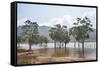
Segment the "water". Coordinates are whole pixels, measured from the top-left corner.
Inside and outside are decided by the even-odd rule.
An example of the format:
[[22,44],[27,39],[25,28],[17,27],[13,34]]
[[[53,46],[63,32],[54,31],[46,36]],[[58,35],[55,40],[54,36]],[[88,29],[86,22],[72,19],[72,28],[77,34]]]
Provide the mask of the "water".
[[[88,56],[93,56],[93,57],[96,57],[96,42],[86,42],[84,43],[84,51],[86,55],[88,55]],[[68,52],[69,51],[70,53],[68,53],[74,55],[74,53],[78,53],[79,51],[77,51],[79,47],[80,51],[82,51],[82,44],[81,43],[76,43],[76,46],[74,46],[75,43],[74,42],[70,42],[70,43],[66,44],[66,47]],[[47,44],[47,47],[46,47],[48,50],[47,51],[49,53],[53,52],[54,53],[55,52],[55,49],[54,49],[54,43],[49,43]],[[40,53],[42,50],[41,49],[44,49],[45,48],[44,46],[40,46],[40,44],[37,44],[37,45],[32,45],[32,50],[38,50]],[[22,44],[20,46],[21,49],[29,49],[29,45],[28,44]],[[64,46],[62,46],[62,52],[64,47],[65,48]],[[72,48],[76,48],[77,50],[74,49]],[[59,48],[58,51],[59,51]],[[61,50],[60,50],[61,53]],[[58,48],[58,46],[57,47]],[[40,50],[39,49],[40,49]],[[44,52],[44,51],[43,52]],[[63,52],[62,53],[63,53]]]
[[[82,45],[80,44],[78,48],[78,43],[76,43],[76,47],[74,49],[74,44],[75,43],[71,42],[67,44],[66,47],[66,49],[63,45],[62,48],[56,47],[58,48],[54,48],[54,43],[48,43],[48,46],[46,48],[43,46],[38,45],[40,44],[36,45],[32,45],[32,51],[33,49],[32,53],[27,54],[23,54],[23,56],[18,56],[17,63],[20,64],[33,64],[37,63],[37,59],[38,61],[38,63],[47,63],[59,61],[57,62],[61,61],[59,62],[67,61],[65,62],[69,61],[67,62],[72,61],[78,61],[83,60],[81,61],[92,60],[96,60],[96,42],[85,42],[84,45],[84,58],[83,56],[82,47],[81,49]],[[22,49],[29,49],[29,45],[27,44],[21,44],[20,47]],[[24,53],[23,51],[22,53]],[[21,54],[20,52],[19,54]]]
[[[76,44],[75,48],[79,48],[80,47],[81,49],[82,45],[83,44],[79,43],[76,42],[77,43],[71,42],[65,45],[67,46],[65,47],[70,48],[74,48],[74,44]],[[96,48],[96,42],[85,42],[84,44],[84,48]],[[32,45],[32,49],[34,50],[35,49],[39,49],[44,48],[44,46],[40,46],[40,44],[36,44],[38,45]],[[20,48],[24,49],[28,49],[29,48],[29,44],[20,44]],[[48,43],[47,46],[47,48],[54,48],[54,43]],[[61,47],[64,48],[64,46]],[[79,47],[78,45],[79,44]],[[57,47],[58,47],[58,46],[57,45]]]

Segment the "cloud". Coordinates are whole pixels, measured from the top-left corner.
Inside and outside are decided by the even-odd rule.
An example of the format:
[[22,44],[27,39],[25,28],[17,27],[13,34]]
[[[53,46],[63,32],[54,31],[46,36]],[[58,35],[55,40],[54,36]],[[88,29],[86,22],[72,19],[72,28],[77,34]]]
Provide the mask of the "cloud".
[[26,18],[21,18],[23,19],[19,19],[17,23],[17,26],[24,25],[24,22],[28,19]]
[[53,18],[51,18],[48,22],[44,22],[44,24],[48,26],[52,26],[56,24],[66,25],[69,29],[71,27],[74,21],[73,20],[71,16],[69,15],[64,15],[64,16]]
[[[46,20],[40,21],[36,19],[33,20],[32,18],[25,18],[19,19],[17,25],[19,26],[20,25],[24,25],[24,22],[28,19],[32,21],[37,21],[37,22],[41,27],[42,25],[49,26],[54,26],[56,24],[66,25],[69,29],[70,28],[72,27],[74,22],[75,22],[77,17],[75,18],[74,18],[70,15],[64,15],[62,16],[50,18],[47,22]],[[83,17],[82,18],[86,16],[90,18],[92,25],[93,23],[93,28],[96,28],[96,11],[86,11],[79,17]]]

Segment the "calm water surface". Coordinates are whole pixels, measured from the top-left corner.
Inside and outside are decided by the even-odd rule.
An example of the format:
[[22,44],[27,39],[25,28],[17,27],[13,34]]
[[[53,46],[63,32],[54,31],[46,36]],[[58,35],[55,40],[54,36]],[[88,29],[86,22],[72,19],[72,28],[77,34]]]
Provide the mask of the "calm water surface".
[[[85,42],[84,45],[85,48],[96,48],[96,42]],[[38,45],[32,45],[32,48],[33,50],[36,49],[44,48],[44,46],[40,46],[40,44],[36,44]],[[65,47],[70,48],[74,48],[74,44],[76,43],[73,42],[71,42],[65,45],[67,46]],[[29,48],[29,44],[22,44],[21,43],[20,48],[27,49]],[[47,48],[54,48],[54,43],[48,43],[47,46]],[[80,47],[81,49],[82,45],[81,43],[78,44],[77,42],[75,48],[79,48]],[[63,45],[62,47],[64,47]]]
[[[54,45],[54,43],[48,43],[48,45],[45,49],[44,46],[40,46],[39,44],[37,45],[33,45],[32,47],[32,51],[33,49],[34,53],[47,55],[58,56],[58,57],[63,56],[76,56],[80,57],[82,53],[82,49],[81,46],[83,45],[79,44],[79,47],[77,42],[75,48],[74,47],[74,42],[71,42],[67,44],[66,47],[68,48],[65,49],[63,45],[62,48],[56,48],[55,50]],[[96,42],[86,42],[84,43],[85,51],[84,49],[85,56],[94,57],[96,57]],[[20,48],[24,49],[28,49],[29,48],[28,44],[22,44],[21,43]]]

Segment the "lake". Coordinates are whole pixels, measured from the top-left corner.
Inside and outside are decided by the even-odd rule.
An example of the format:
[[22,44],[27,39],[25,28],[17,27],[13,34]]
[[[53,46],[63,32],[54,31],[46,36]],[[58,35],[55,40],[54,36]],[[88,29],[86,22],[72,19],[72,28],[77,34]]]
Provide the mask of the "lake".
[[[86,55],[95,57],[96,55],[96,42],[85,42],[84,45],[84,49],[86,50],[84,50],[86,54]],[[81,52],[82,50],[82,45],[83,44],[79,43],[79,47],[77,42],[75,47],[76,49],[75,51],[74,46],[74,42],[69,42],[71,43],[66,44],[67,51],[71,52],[69,53],[73,55],[73,51],[74,53],[77,52],[75,53],[79,52],[76,50],[80,49]],[[54,45],[54,43],[48,43],[46,48],[48,49],[47,52],[49,53],[53,52],[51,53],[55,52]],[[40,53],[43,48],[44,50],[44,46],[40,46],[40,44],[36,45],[32,45],[32,50],[38,50]],[[21,44],[20,47],[22,49],[26,49],[26,51],[29,47],[29,45],[27,44]],[[62,48],[62,52],[64,47],[63,45],[61,49],[60,47],[60,51],[58,47],[58,49],[60,52]],[[44,52],[44,51],[43,50],[43,52]]]
[[[30,53],[26,54],[26,52],[24,55],[24,52],[20,53],[17,53],[18,59],[17,63],[20,64],[32,64],[45,63],[60,62],[64,62],[79,61],[94,60],[96,60],[96,42],[85,42],[84,45],[84,56],[85,56],[83,59],[83,54],[81,46],[81,43],[79,47],[78,48],[78,43],[76,43],[76,47],[74,49],[74,44],[75,43],[71,42],[67,44],[66,47],[66,49],[63,45],[62,48],[58,48],[58,46],[55,50],[54,45],[54,43],[48,43],[48,46],[46,48],[43,46],[38,45],[40,44],[36,45],[32,45],[32,53]],[[24,49],[28,50],[29,46],[28,44],[21,44],[20,47],[20,49]]]
[[[85,42],[84,45],[85,48],[96,48],[96,42]],[[34,50],[35,49],[39,49],[44,48],[44,46],[40,46],[40,44],[36,44],[38,45],[32,45],[32,49]],[[29,44],[20,44],[20,48],[24,49],[28,49],[29,48]],[[70,43],[66,44],[66,47],[69,48],[74,48],[74,42],[68,42]],[[47,46],[47,48],[54,48],[54,43],[48,43]],[[75,46],[76,48],[80,47],[81,49],[82,45],[81,43],[80,42],[78,47],[78,45],[77,41],[75,44],[77,45]],[[62,47],[64,47],[63,45]],[[18,46],[18,45],[17,44],[17,46]]]

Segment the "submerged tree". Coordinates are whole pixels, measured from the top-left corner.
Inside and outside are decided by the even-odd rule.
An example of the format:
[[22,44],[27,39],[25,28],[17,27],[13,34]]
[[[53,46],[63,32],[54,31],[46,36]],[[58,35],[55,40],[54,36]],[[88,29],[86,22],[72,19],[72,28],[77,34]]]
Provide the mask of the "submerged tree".
[[44,42],[44,45],[43,46],[47,47],[47,43],[49,42],[48,38],[42,35],[39,36],[39,42],[41,47]]
[[29,46],[29,50],[33,49],[31,48],[33,44],[37,45],[39,42],[39,35],[38,34],[34,34],[34,33],[30,35],[28,39]]
[[50,32],[49,35],[50,36],[53,41],[54,39],[54,44],[56,49],[56,43],[59,43],[59,47],[61,48],[61,45],[62,47],[64,42],[66,46],[66,43],[68,43],[70,39],[69,40],[69,36],[67,30],[67,26],[62,26],[59,24],[55,24],[57,25],[53,25],[55,26],[53,27],[48,31]]
[[74,27],[76,31],[74,34],[75,34],[75,38],[78,42],[82,43],[82,48],[83,56],[84,58],[84,44],[85,40],[89,38],[89,34],[88,33],[92,31],[93,31],[92,25],[90,19],[87,17],[83,17],[85,18],[79,18],[75,19],[78,21],[75,23],[74,22],[75,27]]
[[64,37],[65,35],[64,39],[65,47],[66,49],[66,44],[69,43],[70,39],[70,38],[67,31],[66,30]]
[[24,27],[22,27],[23,29],[24,30],[22,35],[24,36],[24,41],[28,42],[29,46],[29,50],[32,50],[32,45],[35,44],[35,45],[39,44],[43,45],[41,44],[43,43],[47,44],[44,46],[46,47],[48,42],[49,42],[48,38],[39,34],[38,30],[39,24],[38,26],[37,22],[31,22],[30,20],[26,20],[24,23],[26,24],[22,26]]
[[56,49],[56,41],[57,43],[56,38],[56,28],[52,27],[51,29],[50,27],[49,33],[50,31],[49,36],[50,36],[53,41],[54,39],[54,45]]
[[69,29],[69,35],[73,36],[74,40],[74,48],[76,48],[76,38],[77,34],[76,33],[78,32],[77,27],[73,27]]
[[38,40],[37,40],[39,36],[38,34],[38,30],[39,24],[38,26],[37,22],[32,22],[29,20],[27,20],[24,22],[25,24],[23,27],[24,30],[27,30],[23,32],[23,36],[24,35],[27,37],[23,39],[26,39],[28,41],[29,45],[29,50],[31,50],[32,43],[33,44],[37,44],[38,42]]

